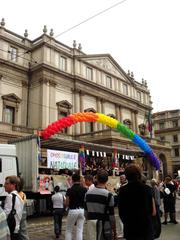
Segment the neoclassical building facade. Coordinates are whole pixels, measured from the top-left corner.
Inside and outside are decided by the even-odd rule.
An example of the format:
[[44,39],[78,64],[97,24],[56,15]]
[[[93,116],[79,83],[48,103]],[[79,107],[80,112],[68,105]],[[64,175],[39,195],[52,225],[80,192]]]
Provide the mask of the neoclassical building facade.
[[[48,35],[46,25],[41,36],[33,40],[29,40],[27,31],[26,29],[23,37],[7,29],[3,18],[0,27],[0,135],[0,143],[5,142],[9,139],[34,133],[34,131],[43,129],[59,118],[75,112],[84,112],[88,111],[99,112],[117,119],[147,140],[156,153],[162,160],[162,171],[171,174],[172,170],[170,153],[171,149],[168,144],[154,138],[150,138],[146,126],[148,112],[152,110],[152,105],[150,93],[146,82],[143,78],[141,82],[136,81],[132,72],[126,73],[114,59],[110,54],[85,54],[82,50],[81,44],[77,44],[74,40],[72,48],[56,40],[53,36],[53,29]],[[120,134],[105,126],[98,123],[78,123],[72,127],[65,129],[61,135],[68,139],[85,141],[95,143],[127,149],[137,149],[131,142]]]
[[154,113],[153,115],[153,119],[155,132],[155,136],[159,138],[160,140],[165,142],[166,141],[170,142],[171,148],[172,146],[171,154],[173,167],[173,171],[174,175],[178,176],[178,171],[180,171],[180,109],[173,109],[175,110],[170,110],[159,112]]

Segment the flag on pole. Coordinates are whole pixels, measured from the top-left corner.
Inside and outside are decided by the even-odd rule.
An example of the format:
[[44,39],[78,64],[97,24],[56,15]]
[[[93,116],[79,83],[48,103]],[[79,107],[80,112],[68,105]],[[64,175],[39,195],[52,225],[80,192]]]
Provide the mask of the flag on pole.
[[37,155],[38,161],[41,161],[41,142],[40,137],[40,133],[38,130],[37,135]]
[[86,161],[85,154],[84,145],[81,145],[81,148],[79,150],[79,156],[80,170],[84,176],[85,173],[86,167]]

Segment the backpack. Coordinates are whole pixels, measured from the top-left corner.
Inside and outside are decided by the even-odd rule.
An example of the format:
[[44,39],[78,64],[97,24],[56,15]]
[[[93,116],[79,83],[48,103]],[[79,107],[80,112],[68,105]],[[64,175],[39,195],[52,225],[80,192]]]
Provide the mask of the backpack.
[[16,226],[16,222],[15,218],[16,210],[14,207],[15,205],[15,201],[16,195],[14,194],[12,194],[12,207],[11,211],[8,216],[7,219],[8,226],[11,234],[13,234]]

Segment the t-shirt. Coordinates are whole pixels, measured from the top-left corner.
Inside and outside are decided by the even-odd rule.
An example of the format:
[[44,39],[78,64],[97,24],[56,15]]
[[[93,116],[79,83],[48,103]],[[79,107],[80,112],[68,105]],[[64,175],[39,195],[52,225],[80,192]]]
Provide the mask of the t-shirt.
[[[94,187],[94,188],[87,191],[85,198],[85,213],[87,220],[96,220],[94,219],[103,220],[108,220],[109,216],[113,216],[114,214],[114,198],[112,194],[111,195],[108,203],[108,198],[109,192],[107,189]],[[109,213],[105,215],[105,209],[108,204],[108,212]]]
[[[173,199],[175,197],[174,194],[176,190],[176,186],[172,183],[168,183],[163,185],[164,189],[163,194],[164,192],[164,199]],[[170,190],[168,191],[164,190],[167,188]]]
[[63,200],[63,195],[60,193],[59,192],[55,193],[52,197],[51,196],[53,204],[53,208],[63,208],[64,207]]
[[72,187],[67,190],[66,196],[69,197],[69,209],[84,208],[84,200],[85,194],[87,190],[87,189],[81,186],[80,183],[75,183]]

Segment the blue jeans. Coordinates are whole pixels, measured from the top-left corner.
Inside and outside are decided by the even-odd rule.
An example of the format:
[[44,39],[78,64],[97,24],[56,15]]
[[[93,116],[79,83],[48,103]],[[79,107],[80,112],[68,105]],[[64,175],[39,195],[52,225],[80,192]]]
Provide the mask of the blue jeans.
[[63,216],[64,212],[64,209],[62,208],[57,208],[53,210],[54,222],[54,231],[55,235],[59,235],[57,236],[61,235],[62,221]]

